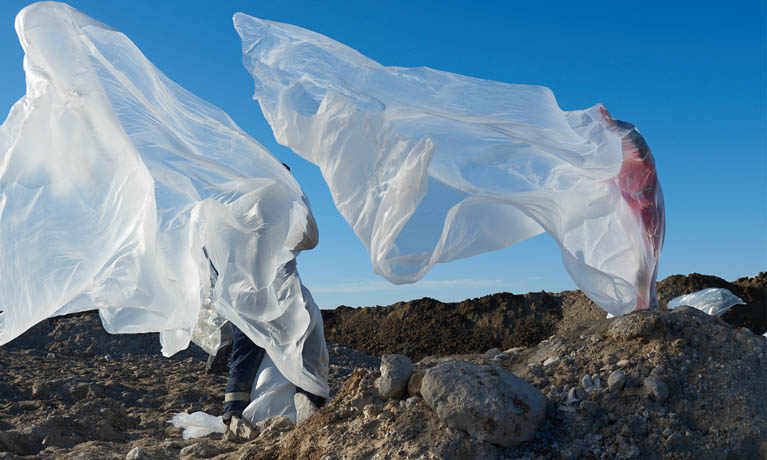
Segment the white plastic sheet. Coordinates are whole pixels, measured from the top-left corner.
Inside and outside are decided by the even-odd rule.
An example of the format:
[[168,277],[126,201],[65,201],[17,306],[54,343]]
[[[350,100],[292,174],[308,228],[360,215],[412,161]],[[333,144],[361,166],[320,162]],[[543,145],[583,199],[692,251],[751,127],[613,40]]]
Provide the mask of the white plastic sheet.
[[[213,297],[218,312],[266,349],[279,371],[293,383],[318,395],[327,396],[327,355],[319,310],[300,281],[294,260],[300,251],[317,245],[317,229],[307,200],[293,177],[268,151],[238,128],[224,112],[182,89],[151,64],[125,35],[61,3],[46,2],[28,6],[17,15],[16,27],[25,55],[27,94],[13,106],[0,132],[0,345],[8,342],[36,323],[50,316],[98,308],[105,328],[112,333],[159,332],[166,356],[186,347],[203,299]],[[204,246],[220,274],[214,292],[210,293],[209,264],[202,252]]]
[[506,247],[545,231],[558,242],[566,268],[580,288],[606,311],[618,315],[657,304],[655,293],[656,270],[664,235],[663,199],[651,153],[638,131],[631,125],[612,119],[601,104],[585,110],[562,111],[549,88],[487,81],[426,68],[385,67],[337,41],[296,26],[262,20],[239,13],[234,16],[234,25],[242,39],[245,65],[255,80],[255,96],[278,141],[319,166],[340,212],[369,250],[374,270],[394,284],[418,281],[433,265]]
[[742,300],[727,289],[723,288],[710,288],[677,297],[669,301],[667,305],[670,310],[684,305],[692,307],[702,311],[710,315],[720,317],[727,311],[734,306],[739,304],[746,305]]
[[215,416],[202,412],[196,412],[189,414],[183,413],[177,413],[167,422],[178,428],[183,429],[182,439],[191,439],[206,436],[212,433],[225,433],[227,428],[223,421],[222,416]]

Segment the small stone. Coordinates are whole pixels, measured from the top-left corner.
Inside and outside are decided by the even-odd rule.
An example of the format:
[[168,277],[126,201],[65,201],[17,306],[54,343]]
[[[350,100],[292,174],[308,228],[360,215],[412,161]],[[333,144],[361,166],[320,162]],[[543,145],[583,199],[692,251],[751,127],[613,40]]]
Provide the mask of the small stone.
[[412,376],[414,369],[411,361],[407,356],[395,354],[383,355],[381,359],[381,376],[376,381],[376,386],[381,396],[385,399],[393,399],[402,397],[406,392],[410,377]]
[[564,403],[567,405],[573,405],[579,401],[576,388],[571,388],[568,393],[566,402]]
[[140,447],[135,447],[129,451],[124,460],[149,460],[150,458],[146,453],[144,449]]
[[312,402],[307,395],[297,392],[294,396],[293,400],[296,408],[296,425],[300,424],[307,420],[319,410]]
[[543,362],[543,366],[546,367],[547,367],[559,361],[559,357],[549,357]]
[[406,400],[400,401],[400,407],[403,408],[408,408],[412,406],[417,403],[420,398],[421,397],[416,396],[412,396]]
[[363,415],[367,418],[374,418],[380,413],[380,409],[374,404],[367,404],[367,405],[363,407]]
[[486,359],[491,359],[495,357],[497,355],[501,353],[501,351],[497,348],[492,348],[490,349],[484,353],[483,357]]
[[667,385],[662,380],[655,376],[650,376],[645,378],[643,382],[643,386],[648,397],[656,401],[661,402],[665,401],[669,395],[669,391]]
[[618,391],[622,390],[625,384],[626,380],[625,373],[621,370],[616,370],[611,373],[608,378],[607,384],[610,391]]
[[630,365],[629,361],[625,359],[621,359],[615,364],[619,367],[626,367]]
[[47,359],[55,359],[56,355],[53,353],[49,352],[46,356]]
[[593,390],[595,385],[594,384],[590,375],[584,375],[581,380],[581,387],[588,392],[592,391]]
[[180,450],[179,455],[180,458],[208,458],[213,456],[218,455],[218,451],[210,446],[204,443],[198,442],[199,443],[194,443],[185,447]]
[[239,441],[240,442],[249,441],[258,437],[260,430],[254,427],[239,417],[233,417],[230,423],[228,433],[232,433],[235,439],[235,442]]
[[71,393],[74,398],[78,400],[83,400],[89,395],[90,391],[90,385],[86,383],[79,383],[72,389]]

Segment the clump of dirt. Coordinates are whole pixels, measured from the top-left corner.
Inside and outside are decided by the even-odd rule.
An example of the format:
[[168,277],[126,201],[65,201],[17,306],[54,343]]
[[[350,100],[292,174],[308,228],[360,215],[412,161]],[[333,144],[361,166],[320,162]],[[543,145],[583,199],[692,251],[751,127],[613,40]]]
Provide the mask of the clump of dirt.
[[[445,303],[429,298],[424,298],[382,307],[351,308],[343,306],[322,312],[326,336],[329,341],[376,356],[386,353],[401,353],[418,360],[425,356],[482,352],[495,347],[504,349],[516,346],[531,346],[556,333],[562,333],[583,322],[605,318],[605,313],[580,291],[565,291],[561,293],[544,292],[521,295],[501,293],[455,303]],[[694,274],[671,276],[658,283],[659,302],[662,308],[674,297],[712,287],[725,287],[743,299],[747,304],[733,307],[722,317],[726,322],[741,327],[747,327],[759,335],[767,331],[767,306],[765,300],[767,289],[767,273],[760,273],[757,277],[739,279],[731,283],[715,276]]]

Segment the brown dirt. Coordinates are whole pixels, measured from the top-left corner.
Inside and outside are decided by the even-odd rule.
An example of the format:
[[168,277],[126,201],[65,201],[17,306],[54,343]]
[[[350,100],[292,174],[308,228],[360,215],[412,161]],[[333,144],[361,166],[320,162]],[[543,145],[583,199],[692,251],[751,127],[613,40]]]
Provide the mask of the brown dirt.
[[[553,334],[564,332],[585,321],[603,319],[606,314],[580,291],[565,291],[561,293],[543,292],[520,295],[501,293],[455,303],[444,303],[427,297],[384,307],[351,308],[343,306],[323,312],[325,334],[329,341],[376,356],[386,353],[401,353],[418,360],[424,356],[481,352],[493,348],[507,349],[516,346],[532,346]],[[742,278],[731,283],[715,276],[694,274],[686,275],[674,275],[658,283],[659,302],[664,309],[667,302],[677,296],[712,287],[725,287],[748,303],[734,307],[722,317],[726,322],[741,327],[748,327],[759,335],[767,331],[767,307],[764,300],[767,287],[767,273],[761,273],[755,278]]]
[[[201,410],[220,415],[225,376],[204,373],[204,353],[194,348],[169,359],[161,357],[156,334],[112,336],[103,331],[96,314],[88,313],[46,320],[0,350],[0,459],[124,459],[133,448],[143,448],[141,459],[165,460],[179,458],[353,460],[422,458],[431,459],[619,459],[623,458],[720,459],[759,459],[767,455],[766,339],[729,323],[749,325],[758,332],[764,332],[765,273],[756,276],[729,282],[705,275],[673,276],[658,284],[662,305],[674,296],[708,287],[726,287],[749,303],[718,319],[690,309],[646,311],[610,320],[580,292],[499,294],[449,305],[426,299],[385,307],[325,312],[331,356],[331,386],[336,397],[305,424],[285,434],[267,433],[248,443],[225,442],[218,434],[199,440],[186,440],[167,422],[176,412]],[[400,401],[381,401],[372,389],[377,360],[339,344],[376,355],[397,352],[424,359],[415,366],[424,370],[448,354],[485,352],[488,348],[522,346],[496,362],[480,354],[460,355],[465,360],[502,365],[540,389],[551,401],[549,417],[532,441],[509,450],[471,439],[466,433],[446,427],[420,399],[405,408]],[[563,405],[568,389],[577,387],[583,375],[599,374],[603,383],[622,358],[629,386],[619,394],[605,391],[587,398],[593,403],[569,408]],[[648,400],[642,389],[642,379],[651,374],[666,381],[671,395],[665,403]],[[548,358],[559,358],[552,365],[541,365]]]

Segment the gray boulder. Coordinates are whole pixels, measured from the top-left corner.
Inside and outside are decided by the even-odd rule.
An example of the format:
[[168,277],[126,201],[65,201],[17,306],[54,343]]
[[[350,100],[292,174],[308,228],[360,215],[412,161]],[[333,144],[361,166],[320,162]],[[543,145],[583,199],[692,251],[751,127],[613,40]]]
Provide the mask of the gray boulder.
[[395,354],[383,355],[381,359],[381,376],[376,381],[376,386],[381,396],[385,399],[391,399],[403,397],[407,390],[409,380],[413,373],[414,369],[411,361],[407,356]]
[[547,403],[546,397],[538,390],[523,380],[497,366],[478,365],[459,360],[451,360],[438,365],[428,370],[422,380],[421,393],[426,404],[434,410],[439,418],[449,426],[466,431],[473,438],[506,447],[513,446],[532,439],[536,431],[545,419]]

